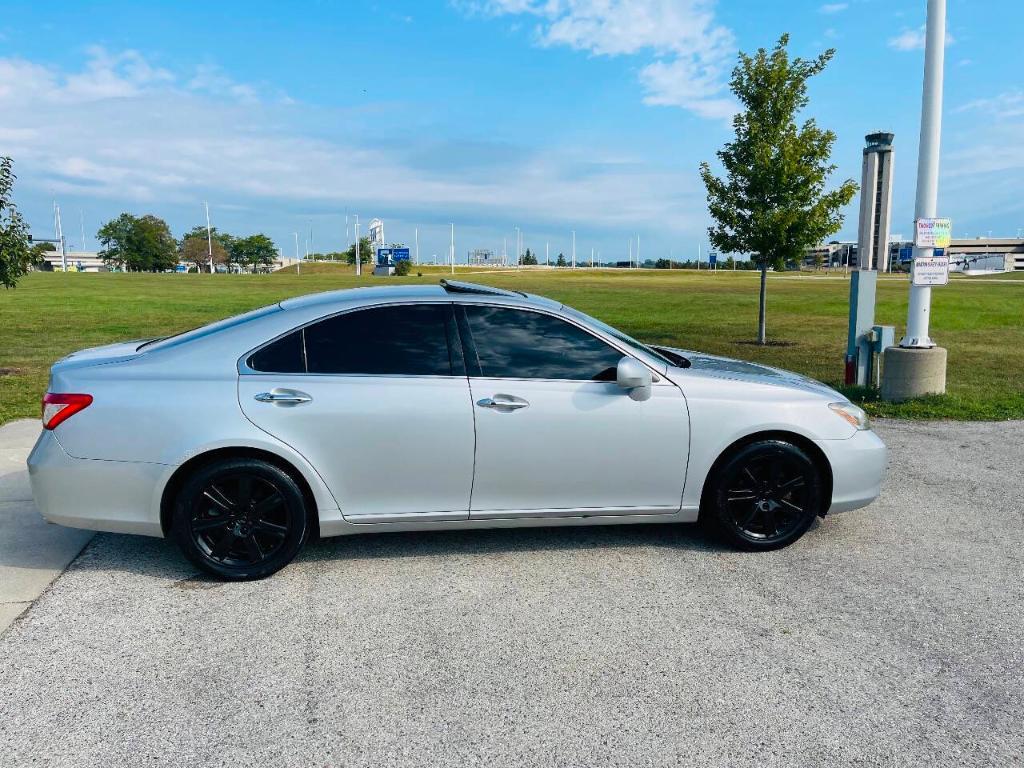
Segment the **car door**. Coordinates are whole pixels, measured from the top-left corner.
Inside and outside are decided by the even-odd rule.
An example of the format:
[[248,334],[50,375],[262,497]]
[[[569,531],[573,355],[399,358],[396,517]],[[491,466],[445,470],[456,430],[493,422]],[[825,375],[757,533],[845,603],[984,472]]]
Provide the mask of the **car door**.
[[244,414],[257,426],[293,447],[311,462],[337,499],[345,518],[355,522],[383,522],[415,519],[456,520],[468,518],[474,451],[474,419],[451,303],[385,304],[336,314],[290,332],[248,355],[239,380],[239,401]]
[[624,352],[575,323],[546,312],[503,306],[469,304],[456,307],[465,348],[476,422],[476,458],[470,518],[569,516],[600,514],[674,514],[680,507],[688,454],[689,430],[685,399],[679,389],[662,376],[653,385],[651,398],[638,403],[615,383],[615,369]]

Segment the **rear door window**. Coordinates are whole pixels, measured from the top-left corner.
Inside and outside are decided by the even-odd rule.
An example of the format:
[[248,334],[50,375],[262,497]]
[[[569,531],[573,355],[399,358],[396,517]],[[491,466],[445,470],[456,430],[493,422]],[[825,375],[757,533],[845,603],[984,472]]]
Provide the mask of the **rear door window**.
[[341,314],[305,326],[263,347],[249,358],[249,367],[259,372],[372,375],[453,375],[453,363],[448,340],[451,324],[449,304],[423,304],[378,307]]

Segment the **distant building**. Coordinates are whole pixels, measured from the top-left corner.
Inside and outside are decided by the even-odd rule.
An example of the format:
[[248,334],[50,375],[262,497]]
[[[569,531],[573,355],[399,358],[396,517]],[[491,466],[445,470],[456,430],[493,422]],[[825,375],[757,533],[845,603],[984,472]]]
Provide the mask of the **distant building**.
[[472,266],[484,266],[493,265],[502,266],[506,263],[501,256],[497,256],[491,249],[475,249],[468,252],[467,257],[468,264]]
[[43,260],[37,268],[41,271],[64,271],[64,263],[66,263],[68,272],[106,272],[111,271],[96,251],[68,251],[63,258],[58,251],[48,251],[43,254]]
[[[967,269],[993,269],[1009,271],[1024,271],[1024,238],[953,238],[947,251],[951,263]],[[835,241],[810,248],[804,254],[803,265],[809,267],[814,265],[816,256],[820,255],[824,266],[834,268],[839,267],[860,268],[859,244],[848,241]],[[888,240],[887,259],[878,265],[884,271],[907,270],[912,257],[913,242],[898,235]]]
[[370,221],[368,229],[368,235],[371,248],[371,253],[376,253],[376,249],[380,247],[386,247],[384,236],[384,221],[378,218],[375,218]]
[[969,269],[1002,269],[1006,271],[1024,271],[1024,238],[962,238],[953,238],[947,251],[952,265],[958,263]]

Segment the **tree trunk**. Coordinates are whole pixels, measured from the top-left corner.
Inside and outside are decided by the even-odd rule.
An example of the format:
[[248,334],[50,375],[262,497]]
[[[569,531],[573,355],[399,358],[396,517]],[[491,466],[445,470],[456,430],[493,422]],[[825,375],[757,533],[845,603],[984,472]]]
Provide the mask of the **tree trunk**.
[[766,345],[766,302],[767,268],[768,264],[765,259],[761,265],[758,322],[758,330],[757,343],[760,345]]

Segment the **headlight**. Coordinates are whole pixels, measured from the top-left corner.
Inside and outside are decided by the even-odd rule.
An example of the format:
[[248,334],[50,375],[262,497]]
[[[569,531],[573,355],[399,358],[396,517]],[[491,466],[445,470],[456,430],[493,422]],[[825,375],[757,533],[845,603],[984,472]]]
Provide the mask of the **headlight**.
[[868,417],[865,411],[859,407],[849,402],[839,402],[835,403],[830,403],[827,407],[852,426],[859,430],[866,430],[870,429],[870,425]]

